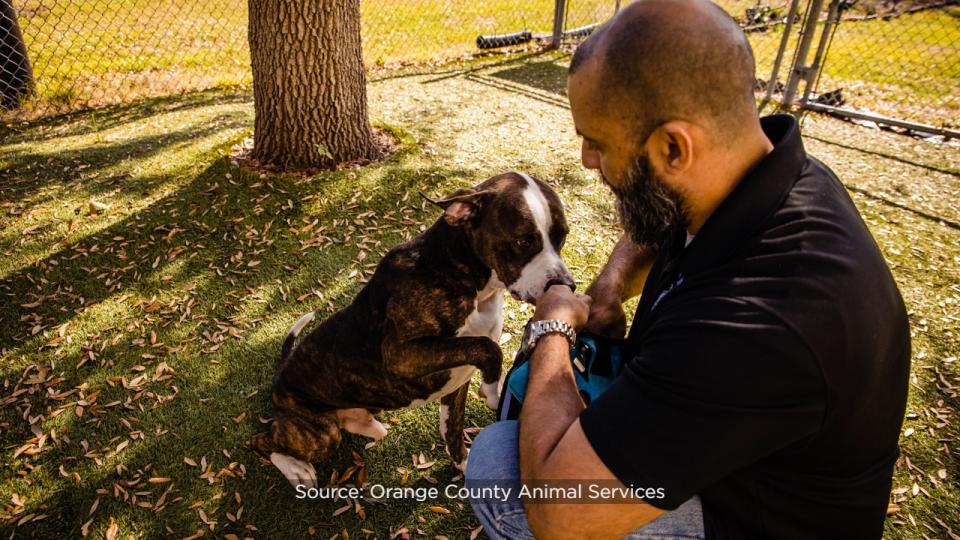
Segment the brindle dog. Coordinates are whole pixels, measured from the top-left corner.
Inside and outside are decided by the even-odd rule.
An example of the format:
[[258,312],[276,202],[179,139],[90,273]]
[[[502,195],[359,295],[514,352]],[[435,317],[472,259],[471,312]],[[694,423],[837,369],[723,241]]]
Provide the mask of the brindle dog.
[[560,199],[548,185],[521,173],[506,173],[432,202],[444,210],[444,215],[421,235],[392,249],[378,265],[372,277],[350,305],[328,318],[290,351],[297,335],[314,316],[310,312],[296,323],[284,343],[272,393],[275,415],[269,432],[255,435],[251,446],[280,469],[293,485],[317,486],[313,464],[327,457],[341,443],[341,430],[378,439],[386,435],[386,428],[372,416],[378,412],[441,400],[441,432],[454,463],[463,470],[468,456],[463,437],[465,403],[472,373],[478,368],[482,375],[481,394],[493,409],[499,400],[502,354],[498,344],[502,328],[503,289],[508,290],[515,298],[532,303],[552,284],[561,283],[574,288],[574,280],[558,255],[568,231]]

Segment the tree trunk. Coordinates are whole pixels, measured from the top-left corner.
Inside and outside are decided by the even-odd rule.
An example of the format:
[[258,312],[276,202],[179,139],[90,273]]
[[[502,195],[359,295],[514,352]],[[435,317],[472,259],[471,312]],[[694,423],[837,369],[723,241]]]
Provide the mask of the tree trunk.
[[378,152],[372,141],[368,116],[364,69],[361,52],[359,0],[248,0],[249,18],[249,38],[252,66],[255,110],[254,159],[285,168],[326,167],[345,161],[377,158]]
[[12,0],[0,0],[0,107],[9,110],[19,108],[22,99],[32,94],[34,90],[33,75],[26,48],[18,22],[16,12],[12,4]]

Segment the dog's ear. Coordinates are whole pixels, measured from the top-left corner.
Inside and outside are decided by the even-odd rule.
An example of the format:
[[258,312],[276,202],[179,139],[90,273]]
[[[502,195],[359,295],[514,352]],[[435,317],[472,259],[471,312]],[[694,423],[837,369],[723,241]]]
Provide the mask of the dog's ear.
[[493,194],[489,191],[481,191],[471,188],[465,188],[457,191],[444,198],[436,200],[431,199],[421,192],[420,195],[429,202],[443,209],[445,221],[452,226],[461,226],[467,223],[476,216],[486,200]]

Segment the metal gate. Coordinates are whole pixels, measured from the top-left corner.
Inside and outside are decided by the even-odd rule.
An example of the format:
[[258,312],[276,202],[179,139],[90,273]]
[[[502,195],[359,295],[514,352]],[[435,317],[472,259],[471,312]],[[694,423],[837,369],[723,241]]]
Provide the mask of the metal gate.
[[[801,12],[800,0],[793,0],[770,81],[776,81],[781,70],[786,69],[786,83],[781,87],[768,84],[762,105],[779,102],[781,109],[815,111],[915,133],[960,139],[960,29],[958,0],[938,1],[917,1],[905,6],[896,4],[884,12],[865,9],[854,10],[857,0],[808,0]],[[787,51],[795,40],[792,57],[787,67]]]

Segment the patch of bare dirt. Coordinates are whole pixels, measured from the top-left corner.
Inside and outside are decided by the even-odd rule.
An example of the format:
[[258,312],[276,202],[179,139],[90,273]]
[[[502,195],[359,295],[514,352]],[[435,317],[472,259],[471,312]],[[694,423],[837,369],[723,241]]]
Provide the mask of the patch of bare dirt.
[[382,161],[396,152],[401,147],[401,142],[397,136],[389,130],[376,127],[372,127],[372,144],[378,157],[371,159],[361,159],[341,162],[332,166],[324,167],[320,166],[296,169],[284,168],[268,163],[262,163],[253,157],[253,151],[254,145],[253,138],[248,138],[239,144],[234,146],[231,151],[231,160],[236,164],[244,168],[255,172],[276,174],[281,173],[302,176],[310,176],[325,171],[337,171],[357,169],[375,163]]

